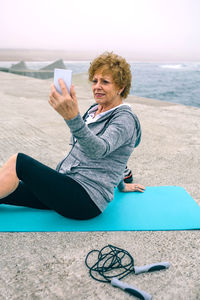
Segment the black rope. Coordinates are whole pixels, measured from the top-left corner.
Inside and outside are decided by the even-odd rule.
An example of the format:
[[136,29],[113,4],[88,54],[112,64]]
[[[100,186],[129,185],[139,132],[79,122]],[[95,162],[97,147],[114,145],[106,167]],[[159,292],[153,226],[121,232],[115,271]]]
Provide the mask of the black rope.
[[[133,257],[129,253],[129,252],[125,250],[112,245],[108,245],[99,250],[93,250],[88,253],[86,257],[85,262],[86,266],[88,267],[90,276],[94,279],[101,282],[111,282],[112,277],[117,277],[118,279],[122,279],[134,271],[134,261]],[[90,258],[93,257],[93,264],[89,263]],[[96,254],[96,259],[94,264],[94,257]]]

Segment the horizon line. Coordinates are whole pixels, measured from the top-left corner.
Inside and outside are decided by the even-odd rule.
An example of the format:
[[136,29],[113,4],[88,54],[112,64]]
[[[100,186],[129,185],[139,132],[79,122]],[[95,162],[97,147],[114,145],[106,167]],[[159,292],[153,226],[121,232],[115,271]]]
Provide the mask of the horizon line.
[[[22,58],[22,53],[15,53],[16,60],[22,59],[28,61],[35,61],[37,60],[42,61],[48,57],[47,52],[45,56],[44,53],[49,51],[49,60],[59,59],[55,57],[56,53],[61,52],[65,53],[66,57],[60,59],[66,60],[72,60],[77,61],[81,60],[90,61],[91,59],[91,55],[95,57],[105,52],[112,52],[116,53],[118,51],[112,51],[104,50],[106,51],[88,50],[81,50],[73,49],[75,50],[67,49],[58,49],[36,48],[10,48],[6,47],[4,48],[0,47],[0,52],[6,51],[14,53],[15,52],[25,52],[23,51],[32,52],[41,52],[45,57],[28,57],[31,53],[26,53],[27,57]],[[165,54],[159,54],[159,58],[155,58],[156,54],[152,54],[150,58],[148,53],[145,57],[144,53],[140,55],[139,53],[133,53],[129,50],[119,50],[119,56],[127,56],[127,60],[131,61],[130,60],[138,62],[188,62],[199,62],[200,58],[195,58],[194,56],[190,58],[186,57],[173,57],[169,56],[167,58]],[[9,54],[4,53],[3,56],[1,52],[0,56],[0,60],[5,61],[9,61],[13,60],[13,56],[9,58]],[[35,56],[39,56],[39,53],[34,53]]]

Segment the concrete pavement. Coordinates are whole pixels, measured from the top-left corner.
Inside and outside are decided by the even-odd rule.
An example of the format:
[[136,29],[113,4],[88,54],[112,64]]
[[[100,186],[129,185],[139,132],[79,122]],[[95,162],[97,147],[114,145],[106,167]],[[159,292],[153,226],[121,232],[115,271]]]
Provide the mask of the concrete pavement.
[[[195,300],[200,299],[200,287],[199,283],[200,273],[200,238],[199,231],[158,231],[156,232],[93,232],[31,233],[0,233],[0,299],[30,299],[53,300],[57,299],[70,300],[99,299],[108,300],[113,299],[122,300],[135,298],[108,284],[99,283],[90,278],[84,263],[85,256],[92,249],[99,249],[108,244],[112,244],[125,249],[130,252],[135,259],[136,266],[158,261],[168,261],[172,264],[169,270],[150,274],[144,274],[139,276],[129,275],[124,281],[152,294],[154,300]],[[183,186],[200,205],[200,198],[199,194],[200,186],[200,109],[192,107],[155,100],[130,96],[127,100],[131,105],[133,110],[138,116],[142,125],[142,143],[132,154],[128,166],[132,169],[134,176],[134,181],[146,186],[169,185]],[[23,152],[52,167],[56,165],[69,149],[69,130],[63,120],[51,107],[48,103],[48,98],[51,80],[41,80],[0,72],[0,166],[13,154],[17,152]],[[73,77],[81,112],[82,114],[93,101],[92,96],[86,74],[80,74]]]

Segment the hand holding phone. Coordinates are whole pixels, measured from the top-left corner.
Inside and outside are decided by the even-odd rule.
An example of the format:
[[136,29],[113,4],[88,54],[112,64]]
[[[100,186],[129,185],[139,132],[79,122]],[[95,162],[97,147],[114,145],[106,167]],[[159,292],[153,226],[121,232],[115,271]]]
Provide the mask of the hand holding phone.
[[[70,92],[71,84],[72,72],[71,70],[61,69],[54,69],[54,84],[51,85],[51,91],[49,99],[49,103],[65,120],[69,120],[74,118],[78,115],[79,111],[78,104],[75,91],[73,87],[73,89],[71,89],[71,95]],[[64,88],[64,85],[68,91],[69,95],[65,93],[63,95],[60,85]],[[62,79],[64,82],[59,83],[59,79]],[[55,93],[55,89],[56,89],[58,93]],[[62,96],[58,95],[60,94],[64,96]]]
[[60,89],[59,81],[57,80],[62,79],[65,83],[66,87],[70,95],[71,82],[72,80],[72,70],[60,69],[54,69],[54,84],[56,88],[57,91],[61,94],[62,94],[61,87]]

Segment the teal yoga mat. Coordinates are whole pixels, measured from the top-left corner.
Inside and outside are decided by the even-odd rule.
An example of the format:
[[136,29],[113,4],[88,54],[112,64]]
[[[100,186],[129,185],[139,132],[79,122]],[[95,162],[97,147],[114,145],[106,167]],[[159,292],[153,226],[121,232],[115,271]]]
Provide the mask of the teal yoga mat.
[[183,188],[175,186],[161,186],[159,187],[147,187],[144,193],[135,192],[133,193],[121,193],[116,188],[114,200],[108,206],[102,215],[90,220],[82,221],[73,220],[65,218],[53,211],[48,211],[5,205],[0,205],[0,232],[43,232],[72,231],[122,231],[177,230],[200,229],[200,208],[194,200]]

